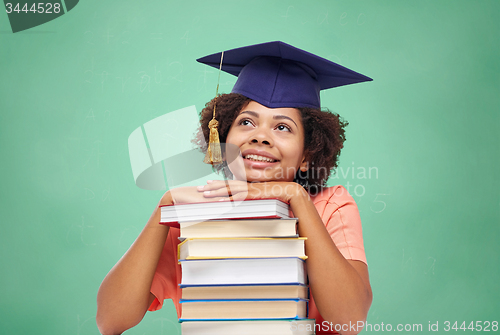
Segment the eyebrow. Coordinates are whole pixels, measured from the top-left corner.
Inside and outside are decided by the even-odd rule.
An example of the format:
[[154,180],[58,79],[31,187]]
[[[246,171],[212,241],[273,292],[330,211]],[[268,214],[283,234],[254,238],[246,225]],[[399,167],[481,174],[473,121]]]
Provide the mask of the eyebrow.
[[[289,120],[294,123],[297,128],[298,128],[298,126],[296,122],[291,118],[287,116],[283,115],[274,115],[273,118],[274,119],[276,120],[285,119]],[[259,118],[259,114],[253,111],[242,111],[239,115],[246,113],[247,113],[257,118]]]

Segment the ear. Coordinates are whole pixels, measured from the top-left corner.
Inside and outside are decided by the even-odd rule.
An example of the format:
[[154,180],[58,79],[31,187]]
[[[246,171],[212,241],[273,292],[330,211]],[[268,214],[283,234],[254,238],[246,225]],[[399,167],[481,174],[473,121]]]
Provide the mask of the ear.
[[305,172],[309,169],[309,161],[308,161],[306,153],[304,153],[302,161],[300,165],[299,166],[300,171]]

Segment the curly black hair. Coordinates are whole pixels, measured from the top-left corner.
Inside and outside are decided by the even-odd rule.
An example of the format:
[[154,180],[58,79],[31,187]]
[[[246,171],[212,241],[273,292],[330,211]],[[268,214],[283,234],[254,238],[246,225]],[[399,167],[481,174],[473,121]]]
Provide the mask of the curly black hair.
[[[300,184],[311,193],[317,192],[320,188],[325,186],[332,171],[337,168],[340,154],[345,140],[345,127],[349,124],[337,114],[329,111],[306,107],[304,108],[297,108],[300,112],[304,129],[304,149],[308,166],[308,171],[297,171],[294,181]],[[239,113],[251,100],[245,96],[235,93],[220,95],[208,102],[200,114],[201,129],[192,141],[206,154],[209,138],[209,131],[208,124],[213,116],[214,104],[216,104],[216,118],[219,124],[218,129],[220,142],[225,143],[231,126]],[[228,177],[230,173],[226,163],[215,165],[217,171],[223,170]]]

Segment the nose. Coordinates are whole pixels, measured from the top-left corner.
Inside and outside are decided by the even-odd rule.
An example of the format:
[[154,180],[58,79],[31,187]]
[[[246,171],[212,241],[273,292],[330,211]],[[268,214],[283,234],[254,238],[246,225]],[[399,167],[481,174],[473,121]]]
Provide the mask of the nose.
[[270,146],[274,145],[270,135],[265,129],[259,128],[251,135],[250,142],[256,144],[261,144]]

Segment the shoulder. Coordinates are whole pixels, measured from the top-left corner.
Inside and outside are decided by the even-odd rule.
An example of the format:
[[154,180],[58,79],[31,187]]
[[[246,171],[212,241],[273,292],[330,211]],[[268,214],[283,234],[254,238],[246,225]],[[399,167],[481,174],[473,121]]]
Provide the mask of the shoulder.
[[357,206],[353,198],[345,188],[341,185],[335,185],[337,186],[326,187],[321,189],[315,194],[310,194],[311,199],[317,208],[320,207],[330,205],[336,205],[337,207],[341,207],[347,205],[352,205]]
[[317,195],[311,195],[311,198],[327,230],[336,246],[345,258],[349,260],[359,260],[366,264],[366,258],[364,250],[361,220],[358,208],[353,198],[343,186],[339,185],[321,189]]
[[336,214],[341,214],[344,219],[350,218],[355,221],[359,221],[359,211],[356,203],[353,198],[349,193],[342,185],[337,185],[335,186],[322,188],[315,194],[310,194],[313,203],[325,224]]

